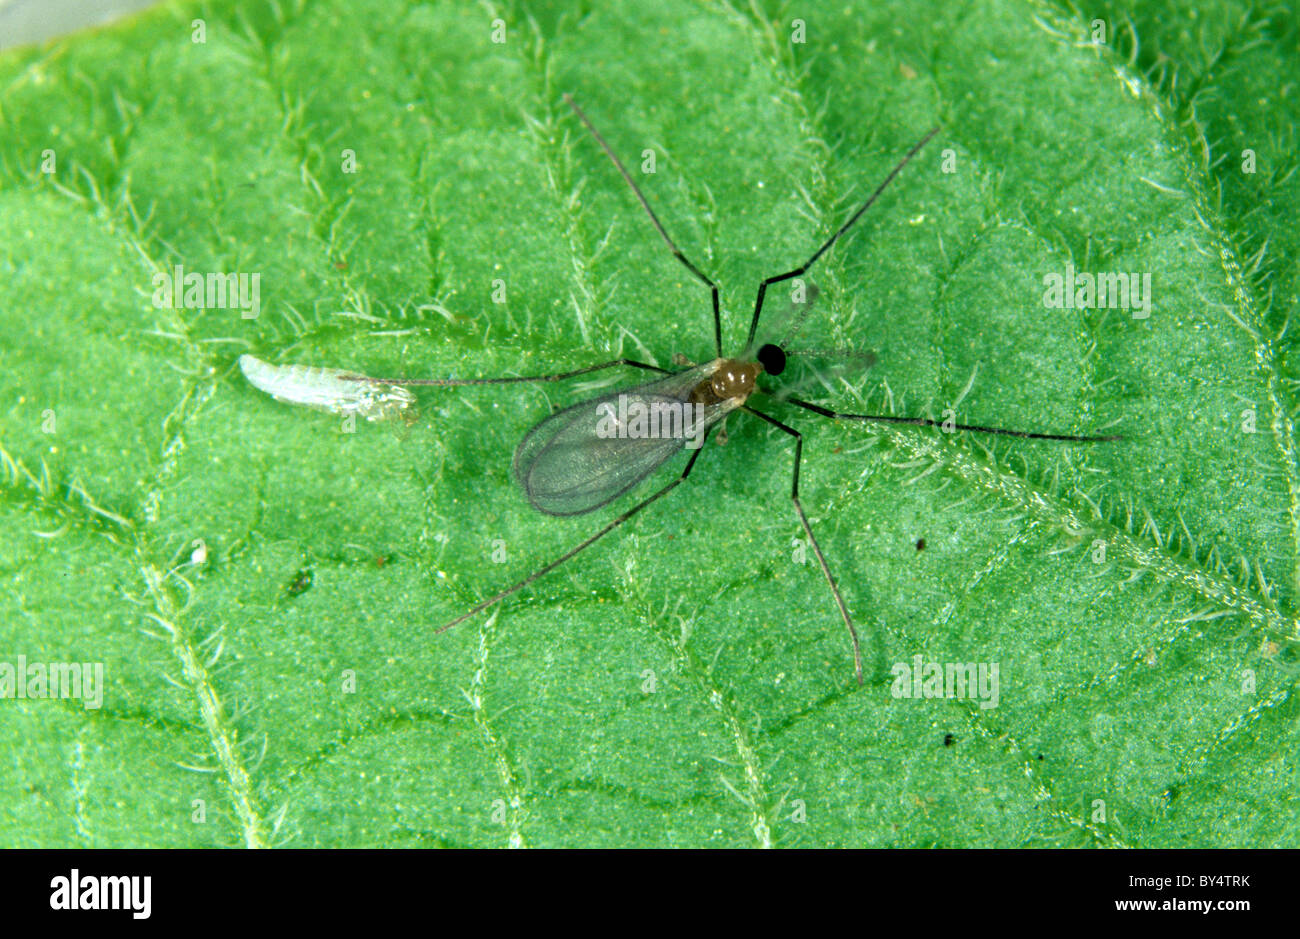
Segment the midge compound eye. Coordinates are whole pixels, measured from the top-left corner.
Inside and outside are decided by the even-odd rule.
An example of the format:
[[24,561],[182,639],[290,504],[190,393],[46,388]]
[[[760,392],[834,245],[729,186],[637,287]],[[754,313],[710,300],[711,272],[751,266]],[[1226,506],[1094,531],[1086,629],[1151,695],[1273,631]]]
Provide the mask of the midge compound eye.
[[786,353],[780,346],[773,344],[765,344],[758,349],[757,358],[765,373],[772,376],[778,376],[784,371],[786,363]]
[[[715,359],[676,370],[625,358],[560,373],[529,376],[488,378],[378,379],[334,369],[271,365],[247,355],[240,362],[250,383],[283,401],[358,414],[374,420],[408,413],[414,404],[406,386],[442,387],[556,382],[613,368],[632,368],[655,374],[651,380],[572,405],[541,420],[524,437],[514,454],[513,473],[534,509],[553,516],[577,516],[599,509],[634,488],[684,449],[690,454],[678,476],[620,513],[575,547],[440,627],[440,633],[497,604],[557,568],[667,494],[688,478],[711,432],[729,413],[739,410],[794,438],[794,452],[790,496],[795,513],[816,557],[851,644],[857,681],[863,682],[860,646],[854,623],[798,497],[803,438],[796,429],[746,403],[752,394],[765,392],[756,385],[761,373],[775,378],[785,371],[788,353],[781,345],[766,343],[752,351],[769,286],[800,278],[849,230],[941,128],[935,126],[910,148],[861,206],[800,266],[760,282],[745,345],[736,358],[723,356],[718,286],[677,247],[620,159],[568,94],[563,97],[619,172],[673,256],[710,291]],[[845,413],[788,395],[773,392],[772,401],[832,419],[918,425],[1031,439],[1076,442],[1114,441],[1120,437],[1055,434],[939,422],[927,418]],[[817,291],[810,285],[806,294],[799,286],[800,322]]]

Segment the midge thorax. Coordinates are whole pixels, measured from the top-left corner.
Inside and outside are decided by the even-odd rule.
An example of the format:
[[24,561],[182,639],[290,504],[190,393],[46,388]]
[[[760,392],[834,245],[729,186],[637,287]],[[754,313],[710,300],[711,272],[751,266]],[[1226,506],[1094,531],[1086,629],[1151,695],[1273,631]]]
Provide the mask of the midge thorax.
[[729,403],[731,409],[740,407],[756,389],[756,379],[763,370],[761,363],[719,358],[708,364],[713,373],[700,381],[690,393],[690,402],[707,406],[714,406]]
[[[331,370],[302,375],[290,367],[248,368],[260,361],[243,362],[251,382],[282,399],[335,409],[349,408],[373,419],[407,411],[410,403],[401,398],[402,386],[463,386],[560,381],[612,368],[626,367],[654,373],[648,381],[585,400],[541,419],[522,439],[514,455],[513,473],[533,507],[555,516],[582,515],[604,506],[635,486],[696,440],[680,475],[618,515],[569,551],[437,629],[441,633],[507,598],[569,560],[688,479],[711,430],[728,414],[739,410],[774,427],[795,441],[790,496],[798,519],[850,637],[858,684],[863,680],[860,647],[853,621],[799,499],[802,438],[796,429],[749,405],[750,396],[767,390],[757,386],[761,375],[776,377],[784,371],[787,354],[799,354],[772,343],[757,345],[756,335],[768,287],[800,277],[852,227],[892,181],[940,129],[935,127],[910,149],[861,206],[799,267],[760,282],[746,342],[738,357],[723,356],[719,287],[687,258],[671,238],[621,161],[573,100],[564,97],[620,173],[674,257],[711,292],[715,359],[676,371],[625,358],[555,374],[496,378],[378,379]],[[1028,432],[980,425],[943,424],[927,418],[843,413],[784,393],[771,400],[833,419],[917,425],[1056,441],[1095,442],[1118,437]],[[667,416],[669,429],[644,433],[634,424],[642,414]],[[370,394],[348,393],[348,382],[365,383]]]

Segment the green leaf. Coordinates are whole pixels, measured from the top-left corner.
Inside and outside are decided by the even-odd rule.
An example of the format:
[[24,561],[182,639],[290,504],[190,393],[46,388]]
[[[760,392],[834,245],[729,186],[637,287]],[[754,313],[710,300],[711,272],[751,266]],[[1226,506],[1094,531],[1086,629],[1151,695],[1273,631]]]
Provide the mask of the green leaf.
[[[1102,4],[1083,12],[1046,2],[775,4],[689,3],[485,6],[322,1],[168,6],[110,30],[0,57],[0,460],[0,660],[103,663],[103,707],[72,700],[0,700],[0,731],[10,750],[0,789],[2,845],[946,845],[1295,845],[1300,485],[1296,454],[1296,262],[1295,20],[1285,3]],[[440,635],[433,630],[587,538],[635,497],[586,518],[549,518],[532,511],[509,474],[514,445],[551,408],[580,400],[590,383],[421,390],[418,423],[358,423],[277,403],[243,381],[238,355],[406,377],[524,375],[578,368],[615,357],[705,360],[713,354],[707,292],[665,249],[625,185],[560,98],[570,90],[628,165],[684,253],[721,285],[727,351],[742,344],[757,283],[806,259],[931,125],[944,130],[810,275],[823,293],[798,343],[876,352],[876,367],[815,392],[823,405],[1061,433],[1122,432],[1123,442],[1075,445],[826,420],[777,402],[760,405],[805,434],[801,498],[862,635],[868,682],[855,683],[846,634],[789,501],[792,440],[738,414],[725,447],[707,446],[684,486],[494,610]],[[1076,271],[1152,273],[1152,312],[1046,308],[1044,275]],[[174,269],[260,275],[260,312],[156,307],[154,275]],[[895,697],[892,667],[922,662],[998,665],[999,699]]]

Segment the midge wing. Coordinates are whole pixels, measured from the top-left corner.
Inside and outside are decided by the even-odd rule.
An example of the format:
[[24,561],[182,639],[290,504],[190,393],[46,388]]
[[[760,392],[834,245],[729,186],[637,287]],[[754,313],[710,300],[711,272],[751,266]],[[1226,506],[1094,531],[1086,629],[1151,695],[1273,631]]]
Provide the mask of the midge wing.
[[414,396],[405,387],[357,380],[358,376],[354,371],[298,365],[274,365],[247,353],[239,358],[240,368],[250,384],[281,402],[305,406],[334,413],[358,415],[372,421],[413,414]]
[[534,426],[519,444],[514,457],[515,476],[533,506],[546,514],[561,516],[579,515],[603,506],[639,483],[686,445],[700,446],[708,429],[733,407],[726,402],[712,406],[694,405],[688,401],[692,389],[716,370],[716,363],[708,363],[654,381],[597,397],[557,412]]

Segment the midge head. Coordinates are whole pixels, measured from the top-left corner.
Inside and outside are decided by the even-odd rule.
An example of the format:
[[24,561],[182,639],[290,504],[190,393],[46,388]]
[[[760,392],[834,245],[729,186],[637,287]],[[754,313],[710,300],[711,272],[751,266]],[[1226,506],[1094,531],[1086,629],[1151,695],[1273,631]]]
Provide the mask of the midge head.
[[775,376],[779,375],[784,371],[786,363],[786,352],[778,345],[769,343],[760,347],[757,353],[757,359],[763,371],[770,375]]

